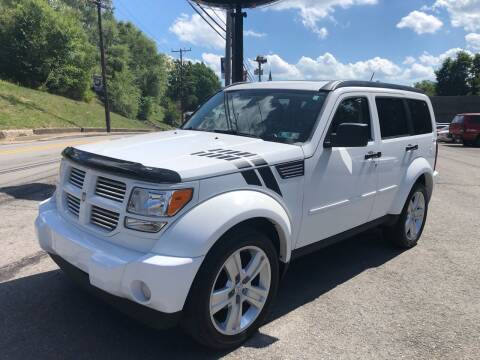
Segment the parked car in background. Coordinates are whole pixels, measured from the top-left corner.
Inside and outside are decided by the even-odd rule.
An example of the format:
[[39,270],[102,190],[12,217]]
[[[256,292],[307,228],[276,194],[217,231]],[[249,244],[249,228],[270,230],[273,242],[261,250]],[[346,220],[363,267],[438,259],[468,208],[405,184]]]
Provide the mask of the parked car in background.
[[455,141],[461,142],[465,146],[469,146],[473,145],[480,146],[480,113],[468,113],[464,114],[458,114],[453,120],[449,127],[449,131]]
[[450,125],[449,123],[443,124],[438,124],[438,122],[436,127],[437,135],[437,141],[442,142],[453,142],[453,138],[449,130]]

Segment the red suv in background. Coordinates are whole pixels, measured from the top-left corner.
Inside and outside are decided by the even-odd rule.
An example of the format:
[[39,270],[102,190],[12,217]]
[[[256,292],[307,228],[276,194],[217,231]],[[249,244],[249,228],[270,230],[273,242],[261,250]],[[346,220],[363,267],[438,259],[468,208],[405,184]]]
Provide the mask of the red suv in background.
[[453,120],[449,127],[449,131],[455,141],[460,141],[466,146],[473,145],[480,146],[480,113],[468,113],[466,114],[458,114]]

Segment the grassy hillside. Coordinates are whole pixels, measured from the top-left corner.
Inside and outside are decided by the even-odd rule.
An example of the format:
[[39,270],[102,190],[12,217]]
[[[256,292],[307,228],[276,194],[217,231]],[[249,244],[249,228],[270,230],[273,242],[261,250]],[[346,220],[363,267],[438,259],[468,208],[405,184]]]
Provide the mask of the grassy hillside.
[[[104,109],[102,104],[97,101],[93,101],[89,103],[75,101],[59,96],[40,91],[30,89],[19,86],[0,80],[0,129],[42,128],[73,127],[105,127]],[[141,121],[129,119],[117,114],[111,113],[112,128],[148,128],[149,125]],[[159,126],[168,128],[168,126],[160,123]]]

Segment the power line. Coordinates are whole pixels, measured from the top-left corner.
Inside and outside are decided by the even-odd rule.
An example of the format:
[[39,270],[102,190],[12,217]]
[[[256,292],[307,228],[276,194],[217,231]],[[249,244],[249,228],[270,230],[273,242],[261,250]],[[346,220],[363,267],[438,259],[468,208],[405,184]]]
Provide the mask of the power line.
[[[191,2],[187,0],[187,2],[192,8],[216,33],[224,40],[226,40],[226,37],[219,32],[204,16]],[[225,31],[226,30],[221,27],[219,28],[225,32]],[[201,8],[201,6],[197,4],[200,8]],[[202,9],[203,11],[203,8]]]
[[[187,2],[192,8],[216,33],[224,40],[226,40],[226,36],[219,32],[220,31],[214,27],[205,17],[190,1],[191,0],[187,0]],[[243,60],[243,64],[245,69],[247,73],[247,76],[250,81],[253,81],[253,76],[252,76],[247,64]],[[197,3],[197,6],[210,17],[210,15],[205,11],[201,5]],[[226,30],[216,22],[215,22],[220,29],[221,30],[226,34]]]
[[219,16],[215,9],[211,7],[209,7],[209,8],[216,16],[226,27],[226,22],[223,20],[221,16]]

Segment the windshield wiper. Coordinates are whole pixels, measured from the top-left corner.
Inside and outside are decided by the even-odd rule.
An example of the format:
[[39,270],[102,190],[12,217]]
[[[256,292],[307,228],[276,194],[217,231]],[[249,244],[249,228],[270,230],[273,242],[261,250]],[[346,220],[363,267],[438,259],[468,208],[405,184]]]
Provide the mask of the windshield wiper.
[[214,129],[216,130],[211,130],[212,132],[225,134],[241,136],[246,137],[256,138],[260,139],[262,138],[258,136],[253,134],[247,133],[239,132],[235,130],[222,130]]

